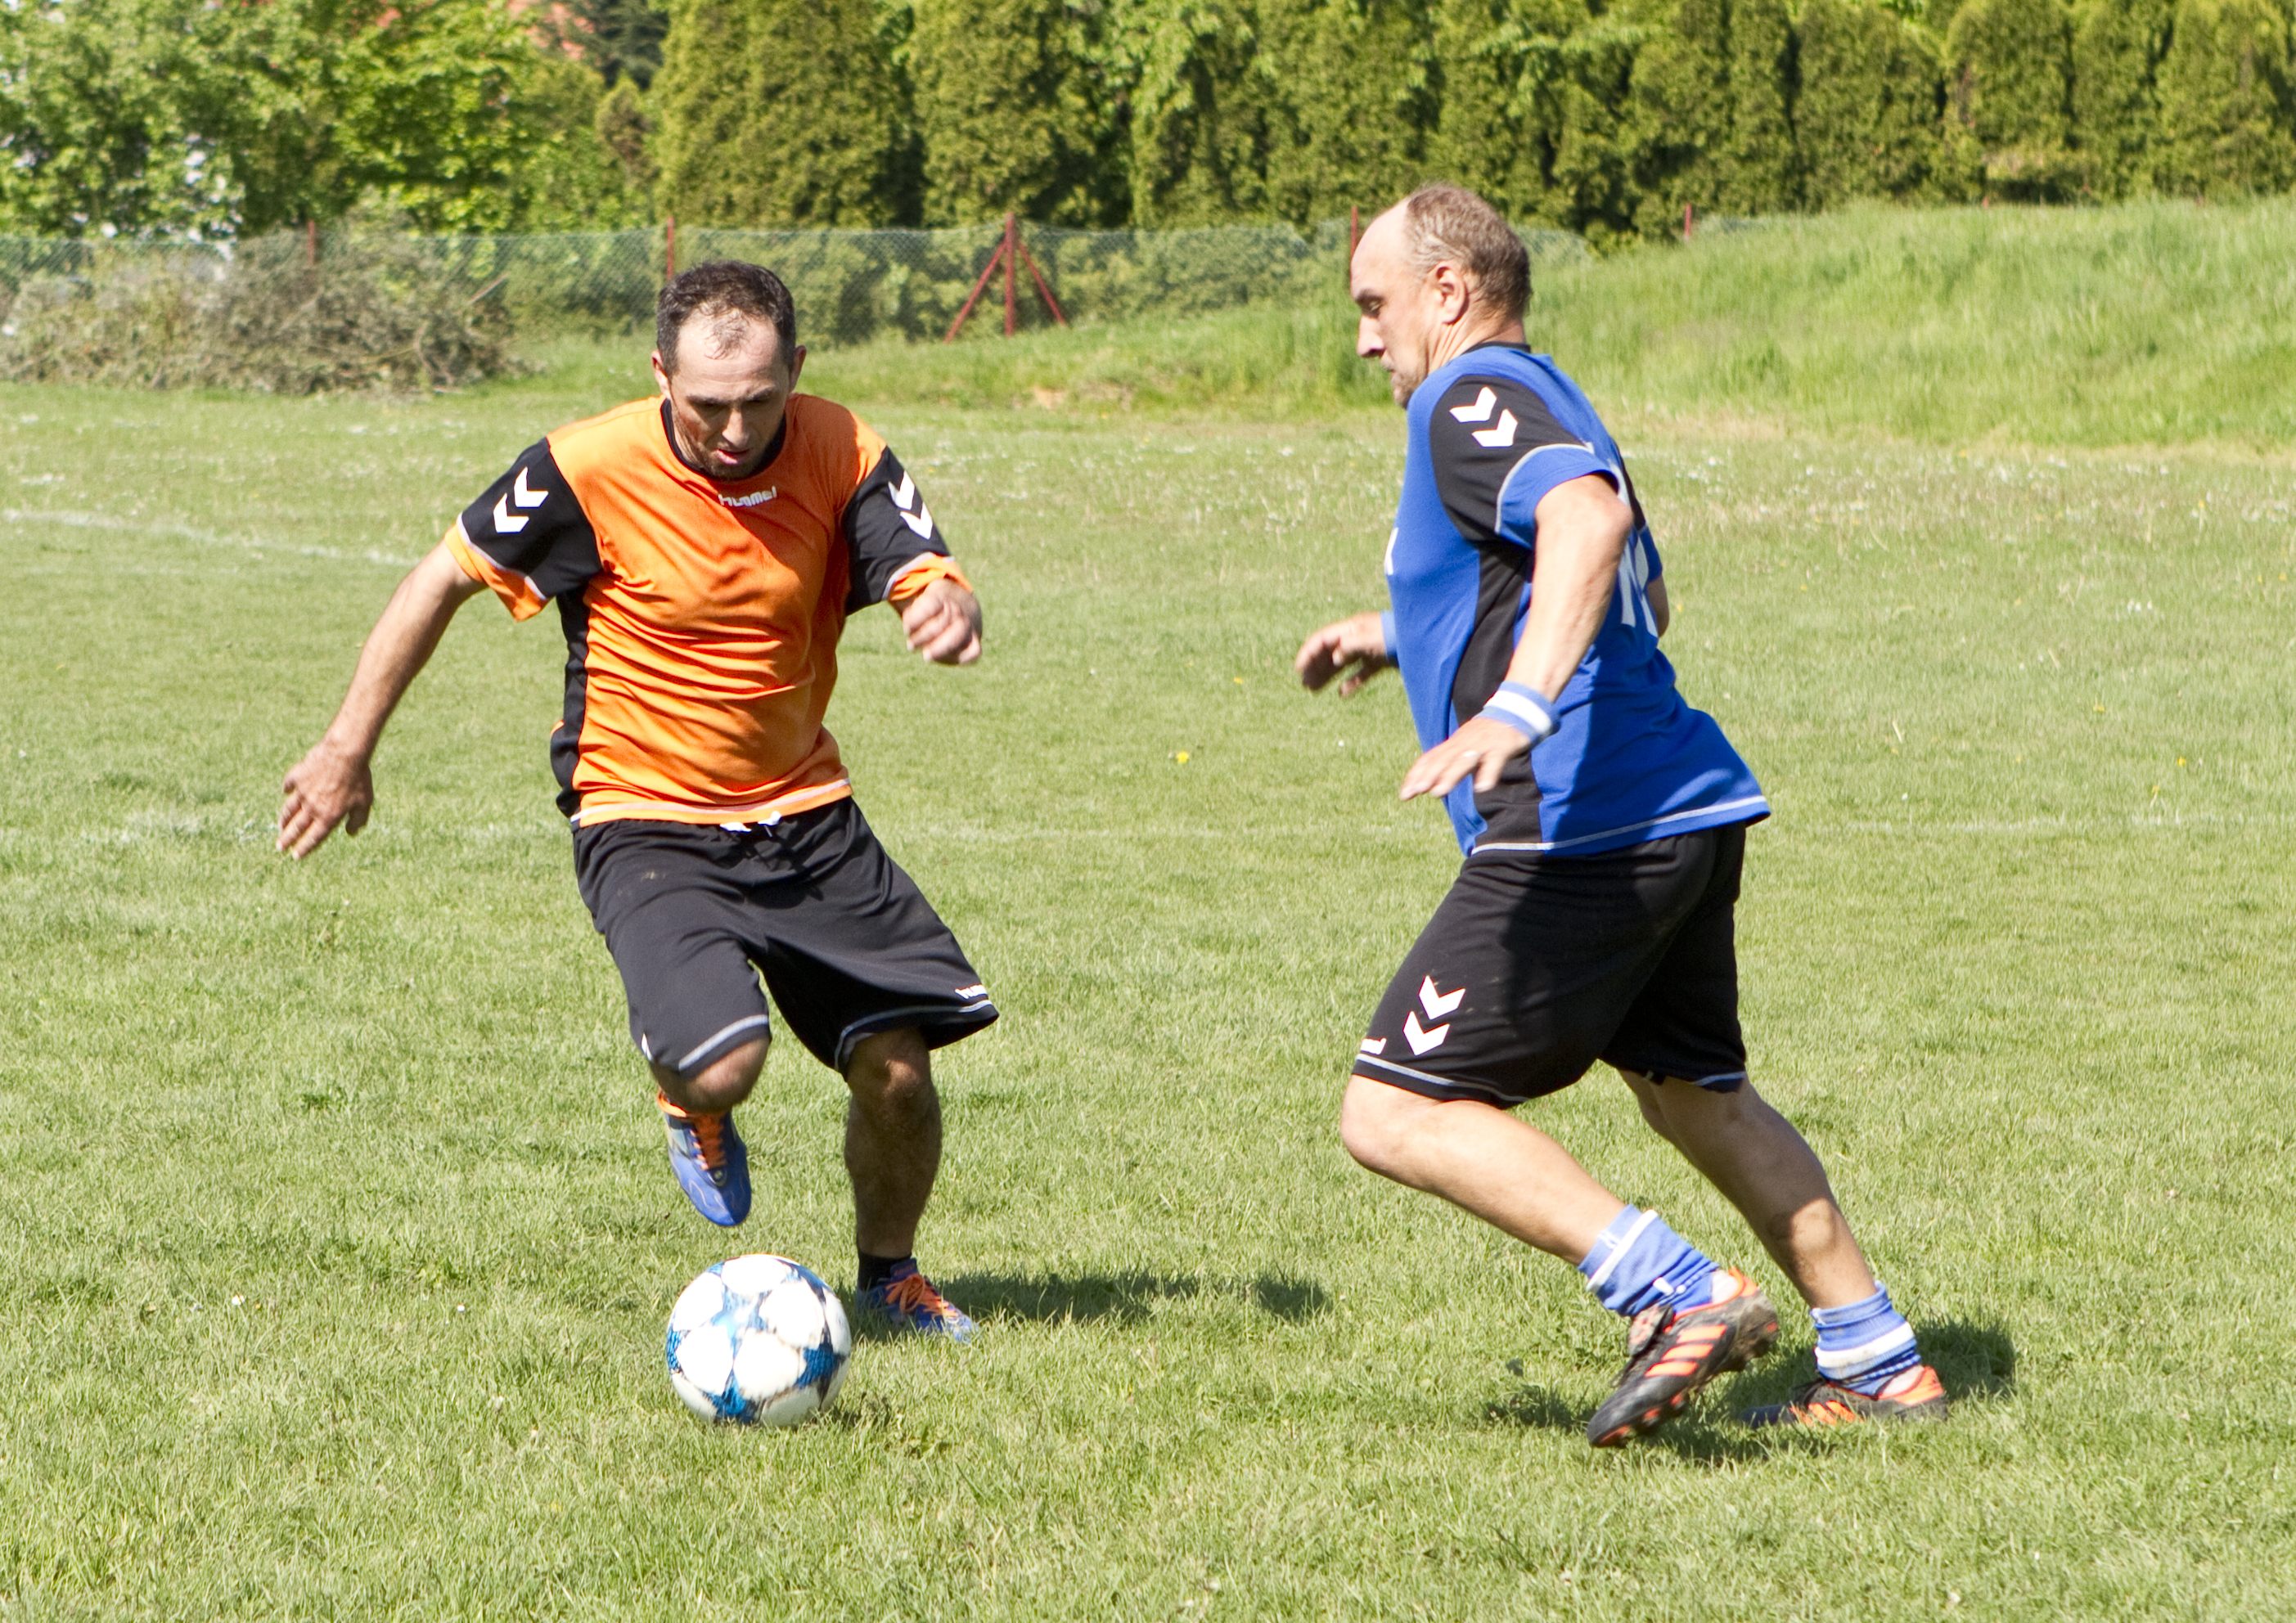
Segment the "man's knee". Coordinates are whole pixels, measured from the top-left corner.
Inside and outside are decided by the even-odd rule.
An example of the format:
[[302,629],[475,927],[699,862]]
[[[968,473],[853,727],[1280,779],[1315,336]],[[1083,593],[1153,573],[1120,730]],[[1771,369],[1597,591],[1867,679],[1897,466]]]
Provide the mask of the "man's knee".
[[1646,1126],[1652,1131],[1670,1143],[1675,1142],[1675,1134],[1667,1114],[1663,1094],[1666,1080],[1653,1074],[1621,1069],[1620,1074],[1635,1098]]
[[857,1041],[849,1056],[844,1076],[856,1105],[872,1117],[898,1120],[931,1110],[936,1102],[931,1072],[930,1049],[918,1031],[907,1029],[873,1035]]
[[682,1073],[657,1063],[653,1068],[658,1085],[673,1102],[690,1111],[715,1113],[731,1110],[748,1097],[759,1077],[769,1044],[766,1039],[758,1039],[737,1045],[691,1072]]
[[1438,1107],[1434,1102],[1395,1086],[1359,1076],[1351,1077],[1342,1099],[1340,1125],[1341,1143],[1355,1160],[1369,1170],[1396,1178],[1425,1112]]

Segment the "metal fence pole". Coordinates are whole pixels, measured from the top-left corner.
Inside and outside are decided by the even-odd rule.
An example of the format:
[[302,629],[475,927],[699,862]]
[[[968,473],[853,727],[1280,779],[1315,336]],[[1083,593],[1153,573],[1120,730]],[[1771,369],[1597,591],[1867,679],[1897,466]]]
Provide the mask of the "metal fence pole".
[[1001,251],[1004,260],[1004,337],[1014,337],[1017,326],[1015,243],[1017,237],[1016,215],[1008,211],[1004,217],[1004,239]]

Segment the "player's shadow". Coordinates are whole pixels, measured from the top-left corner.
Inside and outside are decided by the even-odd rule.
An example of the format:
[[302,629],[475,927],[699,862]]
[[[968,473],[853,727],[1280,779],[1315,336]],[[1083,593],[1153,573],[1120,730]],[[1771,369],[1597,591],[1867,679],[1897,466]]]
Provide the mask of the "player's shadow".
[[1284,1274],[1263,1273],[1250,1278],[1197,1277],[1131,1270],[1119,1272],[1050,1273],[1025,1275],[985,1273],[956,1276],[940,1282],[947,1296],[980,1322],[1013,1321],[1132,1324],[1145,1320],[1159,1303],[1204,1299],[1238,1299],[1275,1318],[1297,1323],[1324,1312],[1331,1303],[1327,1291],[1315,1281]]
[[[1820,1446],[1827,1434],[1824,1430],[1751,1431],[1734,1418],[1746,1409],[1785,1401],[1811,1374],[1806,1352],[1771,1356],[1753,1371],[1709,1389],[1692,1410],[1632,1447],[1660,1447],[1687,1460],[1715,1463],[1756,1460],[1775,1453],[1780,1447]],[[2006,1395],[2014,1389],[2017,1353],[2012,1338],[1998,1322],[1976,1323],[1949,1319],[1916,1324],[1923,1357],[1936,1368],[1954,1403],[1973,1402]],[[1526,1382],[1485,1406],[1487,1417],[1498,1423],[1582,1433],[1592,1410],[1581,1410],[1551,1389]],[[1522,1363],[1511,1360],[1510,1372],[1522,1373]]]

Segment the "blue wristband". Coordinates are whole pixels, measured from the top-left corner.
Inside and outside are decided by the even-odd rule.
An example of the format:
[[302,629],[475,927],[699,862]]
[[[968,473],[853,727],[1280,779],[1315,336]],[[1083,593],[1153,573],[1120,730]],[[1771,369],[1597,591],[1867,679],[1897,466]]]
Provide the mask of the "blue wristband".
[[1553,707],[1544,696],[1527,684],[1512,681],[1502,684],[1478,717],[1494,720],[1519,731],[1535,745],[1554,733],[1558,722]]
[[1390,610],[1382,613],[1380,619],[1380,627],[1383,653],[1390,661],[1396,657],[1398,638],[1396,617],[1393,611]]

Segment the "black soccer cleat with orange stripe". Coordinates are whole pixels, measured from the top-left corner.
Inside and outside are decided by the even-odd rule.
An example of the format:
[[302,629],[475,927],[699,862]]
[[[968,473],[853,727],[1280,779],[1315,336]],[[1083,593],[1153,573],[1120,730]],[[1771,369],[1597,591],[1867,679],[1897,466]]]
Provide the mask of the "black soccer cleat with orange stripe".
[[1841,1383],[1822,1377],[1800,1387],[1785,1403],[1758,1407],[1741,1416],[1750,1427],[1825,1427],[1874,1421],[1943,1421],[1949,1413],[1948,1398],[1939,1375],[1930,1365],[1920,1365],[1892,1378],[1877,1393],[1869,1396]]
[[1753,1281],[1734,1270],[1718,1270],[1712,1277],[1717,1297],[1706,1305],[1682,1312],[1659,1306],[1636,1316],[1630,1327],[1628,1362],[1613,1391],[1589,1420],[1587,1434],[1594,1447],[1611,1447],[1655,1430],[1685,1406],[1694,1392],[1715,1377],[1743,1368],[1769,1349],[1778,1334],[1777,1313]]

